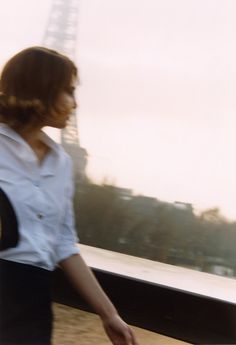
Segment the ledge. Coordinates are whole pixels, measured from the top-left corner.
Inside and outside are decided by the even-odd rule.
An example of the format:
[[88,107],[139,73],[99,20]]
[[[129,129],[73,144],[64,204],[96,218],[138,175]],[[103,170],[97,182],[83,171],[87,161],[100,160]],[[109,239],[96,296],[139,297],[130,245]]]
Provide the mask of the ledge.
[[79,244],[81,253],[89,266],[97,270],[108,272],[130,278],[136,279],[148,283],[161,285],[194,294],[201,295],[205,297],[213,298],[236,304],[236,280],[193,270],[171,265],[149,260],[101,249]]
[[[80,245],[82,255],[87,263],[93,270],[104,289],[114,302],[121,314],[127,322],[133,325],[178,339],[197,344],[236,344],[235,326],[236,314],[236,281],[231,279],[160,263],[88,246]],[[62,272],[58,269],[55,273],[54,298],[57,302],[86,310],[91,311],[84,301],[78,296],[70,285]]]

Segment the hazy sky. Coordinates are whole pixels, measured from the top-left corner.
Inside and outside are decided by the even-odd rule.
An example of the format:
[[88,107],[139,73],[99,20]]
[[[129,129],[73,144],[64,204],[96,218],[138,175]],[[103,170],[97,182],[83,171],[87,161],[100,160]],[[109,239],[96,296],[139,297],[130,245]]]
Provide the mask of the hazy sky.
[[[224,214],[236,218],[236,172],[235,157],[236,138],[235,134],[236,124],[236,50],[235,46],[236,28],[235,14],[236,10],[236,0],[79,0],[80,5],[76,62],[80,68],[81,84],[78,94],[79,108],[79,132],[82,146],[86,148],[90,156],[88,171],[90,176],[99,181],[105,176],[120,186],[133,188],[135,192],[155,196],[161,200],[191,202],[198,207],[209,207],[220,206]],[[28,45],[40,44],[48,16],[51,0],[9,0],[1,6],[0,20],[1,64],[14,52]]]

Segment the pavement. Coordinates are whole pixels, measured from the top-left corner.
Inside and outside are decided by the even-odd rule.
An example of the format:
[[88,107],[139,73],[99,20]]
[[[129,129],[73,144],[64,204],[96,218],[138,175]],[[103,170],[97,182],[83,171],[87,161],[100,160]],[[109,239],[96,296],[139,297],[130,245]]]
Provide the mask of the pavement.
[[[54,303],[53,307],[54,311],[54,322],[53,345],[111,345],[111,343],[108,339],[104,331],[99,318],[97,315],[66,306]],[[188,343],[171,338],[152,332],[138,328],[132,326],[139,341],[140,345],[183,345]]]

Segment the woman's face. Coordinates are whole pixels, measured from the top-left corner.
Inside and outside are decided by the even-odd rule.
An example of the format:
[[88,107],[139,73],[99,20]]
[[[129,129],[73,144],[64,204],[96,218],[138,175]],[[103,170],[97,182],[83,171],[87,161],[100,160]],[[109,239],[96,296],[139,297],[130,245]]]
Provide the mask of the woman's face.
[[47,123],[46,126],[54,127],[57,128],[61,129],[65,127],[68,120],[72,112],[76,107],[77,105],[75,99],[75,95],[74,95],[76,84],[76,80],[77,79],[73,78],[69,87],[61,92],[59,96],[55,106],[50,113],[51,116],[47,119]]

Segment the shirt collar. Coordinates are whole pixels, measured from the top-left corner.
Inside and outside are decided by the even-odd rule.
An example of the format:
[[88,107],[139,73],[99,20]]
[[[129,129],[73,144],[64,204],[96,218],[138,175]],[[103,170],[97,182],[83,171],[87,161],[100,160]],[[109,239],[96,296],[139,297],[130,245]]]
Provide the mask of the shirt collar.
[[[0,134],[4,135],[14,140],[20,144],[27,144],[27,143],[19,134],[6,124],[4,123],[0,123]],[[60,145],[53,141],[46,133],[42,131],[41,134],[41,140],[52,149],[52,151],[58,154],[59,154],[60,149]]]
[[60,145],[53,140],[43,131],[41,133],[41,138],[44,143],[49,146],[51,150],[58,154],[60,153],[60,149],[61,149]]

